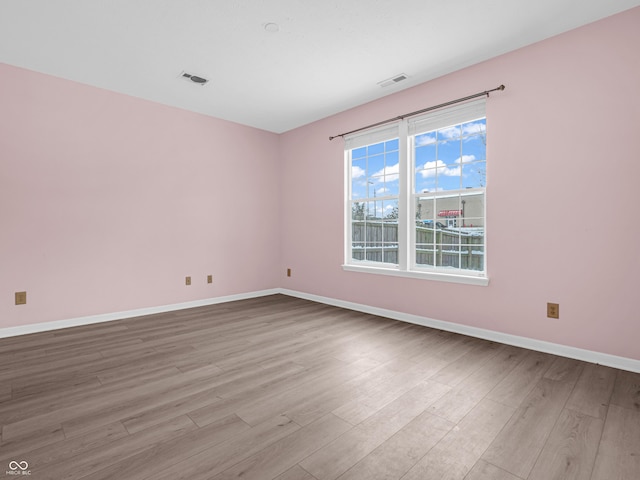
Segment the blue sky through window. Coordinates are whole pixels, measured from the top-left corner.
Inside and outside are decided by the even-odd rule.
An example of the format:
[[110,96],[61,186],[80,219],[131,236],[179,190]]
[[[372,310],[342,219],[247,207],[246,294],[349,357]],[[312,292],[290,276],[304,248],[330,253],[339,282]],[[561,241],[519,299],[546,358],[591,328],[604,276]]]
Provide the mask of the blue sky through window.
[[486,180],[486,118],[448,127],[415,136],[414,144],[415,152],[415,193],[423,193],[481,187],[485,186]]
[[[480,119],[420,134],[414,137],[415,161],[415,193],[425,193],[481,187],[486,185],[486,119]],[[374,201],[375,215],[381,217],[386,215],[393,209],[394,201],[375,201],[382,198],[397,197],[399,186],[399,163],[398,138],[351,150],[352,201]]]
[[390,213],[395,205],[394,201],[376,201],[380,199],[399,196],[399,143],[398,139],[386,141],[352,150],[352,200],[357,201],[371,200],[367,206],[368,215],[382,217]]

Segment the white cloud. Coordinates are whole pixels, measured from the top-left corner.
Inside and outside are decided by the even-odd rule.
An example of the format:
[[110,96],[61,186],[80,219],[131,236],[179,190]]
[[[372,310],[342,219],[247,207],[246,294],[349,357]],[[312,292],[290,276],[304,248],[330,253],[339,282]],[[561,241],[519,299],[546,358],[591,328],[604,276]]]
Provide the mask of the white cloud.
[[448,167],[441,159],[436,161],[429,161],[424,164],[422,170],[418,170],[423,179],[424,178],[434,177],[437,169],[438,176],[459,176],[461,172],[461,167],[457,166],[452,168]]
[[438,130],[438,137],[440,141],[447,141],[459,138],[461,134],[464,135],[469,135],[480,134],[485,133],[486,127],[484,123],[480,122],[474,122],[466,124],[454,126]]
[[399,162],[398,164],[387,166],[372,175],[378,178],[374,179],[382,183],[383,180],[382,175],[386,176],[386,182],[397,180],[399,177]]
[[366,172],[365,171],[365,170],[358,166],[352,166],[352,175],[351,173],[352,178],[359,178],[364,176]]
[[418,147],[426,145],[435,143],[436,139],[435,133],[431,133],[429,134],[423,134],[416,137],[416,147]]
[[460,137],[460,127],[458,126],[453,126],[455,127],[450,127],[438,130],[438,135],[439,139],[449,140],[453,138],[457,138]]
[[475,155],[462,155],[462,157],[458,158],[455,162],[456,164],[460,164],[469,163],[475,160],[476,159]]
[[463,125],[462,130],[462,134],[467,135],[485,133],[486,129],[486,125],[484,123],[480,122],[473,122],[475,123],[471,123]]

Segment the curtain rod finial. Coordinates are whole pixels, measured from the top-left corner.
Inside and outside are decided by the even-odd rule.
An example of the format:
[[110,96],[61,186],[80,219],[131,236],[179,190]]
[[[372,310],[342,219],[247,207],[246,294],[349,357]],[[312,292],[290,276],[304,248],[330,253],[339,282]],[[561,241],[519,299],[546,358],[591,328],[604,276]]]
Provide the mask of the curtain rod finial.
[[505,90],[505,86],[506,85],[502,84],[498,87],[498,90],[502,91]]

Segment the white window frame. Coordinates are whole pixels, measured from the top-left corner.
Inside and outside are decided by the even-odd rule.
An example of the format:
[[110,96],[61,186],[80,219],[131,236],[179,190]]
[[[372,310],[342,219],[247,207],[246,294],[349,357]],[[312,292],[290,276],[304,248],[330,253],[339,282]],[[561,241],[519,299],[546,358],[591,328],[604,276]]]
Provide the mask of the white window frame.
[[[485,286],[489,284],[487,265],[487,254],[486,233],[487,229],[486,210],[487,188],[473,189],[464,193],[474,193],[483,192],[485,201],[484,222],[484,271],[442,269],[417,265],[416,260],[415,221],[409,221],[415,218],[415,199],[419,194],[415,194],[415,160],[413,156],[413,137],[421,133],[483,117],[485,117],[485,98],[425,114],[345,137],[344,161],[345,165],[345,236],[343,269],[347,271],[426,279],[447,282]],[[351,151],[360,147],[394,139],[399,138],[399,186],[398,205],[399,209],[398,228],[398,264],[357,260],[352,259],[352,176]],[[461,195],[460,191],[453,191],[457,195]]]

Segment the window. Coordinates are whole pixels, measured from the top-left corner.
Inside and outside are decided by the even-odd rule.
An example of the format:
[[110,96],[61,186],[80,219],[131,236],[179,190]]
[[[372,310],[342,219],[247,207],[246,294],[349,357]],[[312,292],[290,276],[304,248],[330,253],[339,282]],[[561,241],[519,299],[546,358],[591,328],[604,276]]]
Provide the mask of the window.
[[486,133],[485,100],[470,102],[347,137],[345,145],[345,156],[347,167],[345,269],[430,278],[486,285],[485,221],[486,169]]

